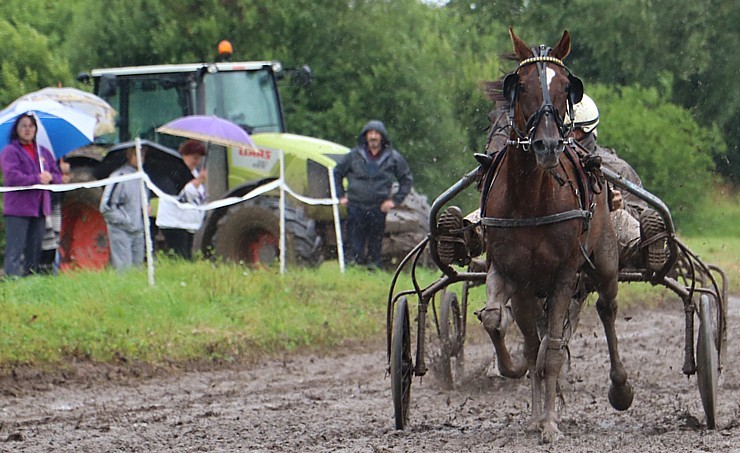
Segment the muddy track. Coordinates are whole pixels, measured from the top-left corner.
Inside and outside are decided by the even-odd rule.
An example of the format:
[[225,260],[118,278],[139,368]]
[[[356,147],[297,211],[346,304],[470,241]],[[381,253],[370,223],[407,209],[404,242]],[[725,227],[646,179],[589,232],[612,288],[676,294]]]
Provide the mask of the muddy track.
[[538,434],[526,431],[530,395],[528,379],[510,380],[486,372],[492,350],[479,325],[470,327],[466,349],[466,371],[454,390],[445,390],[430,372],[423,380],[413,378],[409,429],[394,431],[389,379],[385,375],[386,358],[383,344],[331,351],[325,356],[295,356],[232,369],[184,372],[138,377],[108,369],[107,374],[88,372],[52,382],[31,375],[5,379],[0,386],[0,451],[147,451],[451,451],[730,451],[740,446],[740,376],[738,372],[740,299],[730,301],[729,341],[720,381],[717,431],[706,431],[696,378],[683,376],[683,313],[680,302],[671,299],[655,310],[632,308],[622,310],[617,324],[622,356],[635,389],[635,404],[626,412],[615,412],[608,404],[608,359],[602,328],[592,306],[586,309],[571,345],[573,359],[559,426],[565,437],[553,447],[540,445]]

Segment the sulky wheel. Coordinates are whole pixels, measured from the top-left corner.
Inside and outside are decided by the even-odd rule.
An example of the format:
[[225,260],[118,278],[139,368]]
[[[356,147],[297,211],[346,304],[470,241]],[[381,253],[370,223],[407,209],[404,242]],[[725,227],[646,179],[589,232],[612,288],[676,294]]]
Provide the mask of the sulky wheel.
[[408,422],[410,399],[410,392],[413,369],[411,354],[411,341],[408,303],[406,297],[401,297],[396,304],[393,327],[393,334],[391,348],[391,363],[390,369],[395,422],[396,429],[402,430]]
[[[443,381],[448,387],[452,387],[456,378],[458,379],[462,376],[464,364],[464,352],[463,345],[464,341],[461,311],[457,296],[454,292],[444,292],[440,302],[439,330],[441,342],[441,355],[440,360],[441,376]],[[453,362],[454,364],[454,375],[453,372]]]
[[712,313],[712,305],[709,296],[702,295],[700,299],[699,314],[699,331],[697,341],[697,370],[699,391],[706,416],[706,424],[708,429],[716,429],[716,420],[715,422],[718,379],[720,370],[719,365],[717,344],[715,339],[717,330]]

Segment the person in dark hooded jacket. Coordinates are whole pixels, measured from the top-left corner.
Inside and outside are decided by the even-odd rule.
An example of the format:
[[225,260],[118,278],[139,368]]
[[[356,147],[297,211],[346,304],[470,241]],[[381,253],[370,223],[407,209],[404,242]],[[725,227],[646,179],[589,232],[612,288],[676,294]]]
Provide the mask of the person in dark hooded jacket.
[[[389,211],[402,203],[411,190],[413,180],[408,164],[399,152],[391,146],[385,126],[381,121],[374,120],[367,123],[362,129],[358,137],[358,144],[335,166],[334,173],[340,205],[347,207],[347,228],[348,244],[347,263],[376,266],[381,266],[381,246],[384,233],[386,216]],[[397,181],[399,186],[397,193],[391,193],[392,184]],[[344,178],[348,179],[346,192],[342,183]]]

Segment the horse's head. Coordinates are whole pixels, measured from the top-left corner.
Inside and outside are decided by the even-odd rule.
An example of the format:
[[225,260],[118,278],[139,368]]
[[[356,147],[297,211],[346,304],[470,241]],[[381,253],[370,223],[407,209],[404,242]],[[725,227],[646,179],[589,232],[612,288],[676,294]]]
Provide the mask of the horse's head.
[[527,144],[534,150],[538,165],[546,169],[555,167],[558,163],[559,154],[563,151],[565,141],[570,132],[564,121],[565,114],[572,114],[573,105],[579,102],[583,94],[583,83],[569,71],[562,61],[570,53],[570,36],[566,30],[558,44],[552,49],[543,46],[530,48],[509,29],[516,57],[520,60],[518,68],[504,78],[503,93],[508,100],[516,139]]

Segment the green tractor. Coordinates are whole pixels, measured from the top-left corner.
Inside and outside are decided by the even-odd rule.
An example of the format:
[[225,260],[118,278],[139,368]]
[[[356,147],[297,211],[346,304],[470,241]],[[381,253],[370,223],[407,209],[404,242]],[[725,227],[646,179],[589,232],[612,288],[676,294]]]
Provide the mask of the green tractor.
[[[287,133],[277,84],[285,71],[276,61],[253,61],[163,65],[94,69],[88,77],[94,84],[94,93],[108,101],[118,112],[117,133],[98,139],[111,144],[132,140],[137,137],[175,149],[183,139],[154,132],[156,128],[176,118],[188,115],[215,115],[241,125],[249,133],[257,146],[256,151],[210,145],[207,160],[208,179],[207,190],[211,201],[227,197],[240,197],[279,176],[279,151],[284,152],[285,181],[293,191],[308,198],[330,198],[329,175],[337,160],[350,151],[347,147],[324,140]],[[251,264],[269,264],[279,256],[279,193],[274,191],[234,205],[209,211],[202,228],[196,235],[196,248],[207,256]],[[331,206],[306,205],[286,194],[286,262],[311,266],[319,265],[324,258],[336,256],[337,244]],[[389,214],[382,254],[388,263],[396,262],[427,235],[429,207],[426,198],[412,191],[404,204]],[[67,220],[69,236],[82,232],[87,239],[81,245],[101,248],[100,235],[88,231],[81,218],[79,203],[75,203],[73,218]],[[306,67],[292,71],[295,79],[310,80],[310,70]],[[90,251],[68,249],[66,257],[82,256]],[[99,226],[100,222],[89,209],[84,216]],[[75,248],[69,237],[65,240],[63,230],[62,247]],[[85,165],[77,165],[78,169],[84,173]]]

